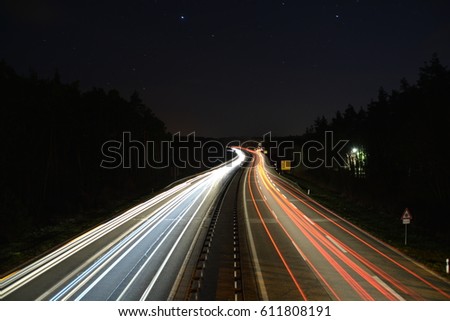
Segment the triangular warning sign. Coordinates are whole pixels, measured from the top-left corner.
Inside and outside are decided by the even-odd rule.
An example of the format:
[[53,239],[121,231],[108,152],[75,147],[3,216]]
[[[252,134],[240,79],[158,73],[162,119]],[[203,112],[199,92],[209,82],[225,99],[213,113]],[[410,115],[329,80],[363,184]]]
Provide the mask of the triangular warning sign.
[[402,219],[404,220],[407,219],[411,220],[412,218],[412,217],[408,208],[406,208],[401,218]]

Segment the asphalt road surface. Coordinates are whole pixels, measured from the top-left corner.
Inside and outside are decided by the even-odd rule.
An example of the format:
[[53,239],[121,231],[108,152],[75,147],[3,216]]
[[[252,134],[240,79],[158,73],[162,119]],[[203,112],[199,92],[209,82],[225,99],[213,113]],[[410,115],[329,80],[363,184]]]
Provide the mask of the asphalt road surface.
[[254,163],[247,171],[242,188],[243,212],[250,259],[259,299],[268,300],[450,300],[450,286],[448,282],[414,261],[317,203],[299,190],[295,185],[284,179],[269,166],[267,159],[261,151],[248,151],[254,155]]
[[93,229],[73,240],[44,257],[0,280],[0,299],[9,300],[167,300],[172,298],[191,252],[207,219],[208,214],[218,195],[227,181],[231,179],[245,157],[241,151],[237,151],[238,156],[225,165],[204,173],[184,182],[133,208],[119,216]]

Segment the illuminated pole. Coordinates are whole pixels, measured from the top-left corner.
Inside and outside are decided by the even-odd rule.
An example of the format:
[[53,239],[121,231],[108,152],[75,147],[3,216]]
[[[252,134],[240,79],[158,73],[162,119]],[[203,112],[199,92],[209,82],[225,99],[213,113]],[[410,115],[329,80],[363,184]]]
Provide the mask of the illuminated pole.
[[449,268],[449,258],[447,258],[446,261],[446,273],[449,274],[450,273]]

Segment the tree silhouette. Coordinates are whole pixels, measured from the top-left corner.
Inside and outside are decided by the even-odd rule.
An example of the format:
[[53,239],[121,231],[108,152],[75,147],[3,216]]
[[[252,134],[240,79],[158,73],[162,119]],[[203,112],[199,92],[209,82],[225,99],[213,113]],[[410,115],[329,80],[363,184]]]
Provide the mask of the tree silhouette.
[[350,146],[363,146],[368,156],[364,183],[345,174],[347,169],[329,171],[319,170],[311,171],[308,175],[332,188],[341,190],[351,196],[359,195],[361,199],[372,199],[375,203],[384,205],[391,213],[396,213],[406,206],[413,207],[419,213],[417,221],[423,226],[430,226],[433,230],[446,231],[450,228],[448,209],[450,205],[450,167],[448,163],[450,152],[448,141],[448,125],[450,121],[450,71],[442,64],[435,53],[431,59],[420,69],[417,84],[410,84],[404,77],[400,82],[400,88],[389,93],[381,87],[378,92],[377,99],[370,102],[367,107],[356,112],[353,106],[349,105],[343,112],[338,111],[329,123],[323,116],[316,119],[313,129],[309,129],[304,136],[314,139],[321,139],[324,130],[332,130],[339,139],[350,139]]
[[1,139],[4,150],[0,155],[0,165],[2,169],[0,176],[0,218],[2,222],[0,226],[0,242],[11,242],[21,237],[23,233],[48,224],[53,224],[81,214],[92,213],[114,207],[119,199],[133,198],[160,187],[169,182],[169,176],[163,171],[157,171],[150,168],[109,170],[101,168],[101,145],[108,140],[120,140],[124,131],[130,132],[135,140],[161,140],[168,136],[165,126],[142,101],[136,91],[128,100],[121,97],[117,90],[106,92],[102,89],[96,88],[81,93],[78,82],[63,84],[57,71],[52,79],[39,79],[36,73],[32,71],[29,77],[20,76],[4,61],[0,61],[0,71]]

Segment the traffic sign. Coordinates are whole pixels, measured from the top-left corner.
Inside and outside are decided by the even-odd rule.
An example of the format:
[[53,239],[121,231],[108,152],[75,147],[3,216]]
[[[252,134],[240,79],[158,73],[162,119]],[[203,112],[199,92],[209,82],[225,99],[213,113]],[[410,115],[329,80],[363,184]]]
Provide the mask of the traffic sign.
[[403,224],[410,224],[410,223],[412,219],[412,217],[408,208],[406,208],[401,218],[403,222]]
[[284,171],[290,171],[291,169],[291,161],[289,160],[282,160],[281,163],[281,170]]
[[411,223],[412,217],[412,216],[408,208],[406,208],[403,213],[401,218],[403,223],[405,227],[405,245],[407,245],[407,225]]

